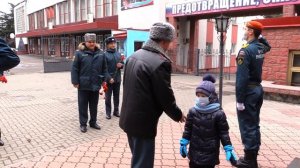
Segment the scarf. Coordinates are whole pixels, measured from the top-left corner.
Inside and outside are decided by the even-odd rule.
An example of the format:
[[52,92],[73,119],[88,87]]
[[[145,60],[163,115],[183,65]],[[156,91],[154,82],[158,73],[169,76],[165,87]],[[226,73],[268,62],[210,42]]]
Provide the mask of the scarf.
[[209,104],[206,106],[200,106],[199,102],[198,104],[197,102],[196,105],[194,107],[196,110],[202,113],[210,113],[220,110],[221,108],[219,103],[215,103]]

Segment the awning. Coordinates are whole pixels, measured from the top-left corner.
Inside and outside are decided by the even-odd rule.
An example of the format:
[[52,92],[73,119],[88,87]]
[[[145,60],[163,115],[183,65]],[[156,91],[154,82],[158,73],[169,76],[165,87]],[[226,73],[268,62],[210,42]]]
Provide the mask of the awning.
[[122,39],[126,39],[127,37],[127,32],[123,33],[115,34],[114,36],[115,38],[121,40]]
[[109,17],[98,19],[94,22],[90,23],[88,23],[85,21],[78,23],[73,23],[64,25],[54,26],[53,29],[47,29],[49,28],[35,30],[25,33],[21,34],[17,34],[16,37],[33,37],[48,36],[64,34],[77,33],[90,31],[90,32],[102,30],[107,30],[118,29],[118,16],[111,16],[113,17]]

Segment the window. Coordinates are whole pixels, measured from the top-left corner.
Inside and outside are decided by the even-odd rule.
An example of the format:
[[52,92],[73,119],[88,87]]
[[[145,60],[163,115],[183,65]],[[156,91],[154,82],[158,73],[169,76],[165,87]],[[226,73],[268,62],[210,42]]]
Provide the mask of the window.
[[65,57],[69,56],[70,50],[70,38],[68,37],[61,37],[61,56]]
[[54,37],[50,37],[49,39],[48,37],[48,54],[51,55],[55,55],[55,38]]
[[39,11],[36,13],[37,17],[37,29],[40,29],[45,27],[44,16],[44,10],[40,10],[42,11]]
[[111,16],[111,0],[104,0],[105,3],[104,4],[105,16]]
[[124,40],[120,40],[122,41],[117,41],[117,49],[119,53],[123,53],[124,55]]
[[34,52],[34,39],[33,38],[29,38],[28,42],[29,52],[31,54],[35,53]]
[[289,81],[290,85],[295,86],[300,86],[300,51],[293,51],[295,52],[291,52],[290,57],[290,61],[289,65],[290,63],[289,70]]
[[206,43],[206,54],[212,54],[212,43]]
[[97,35],[96,40],[96,41],[100,46],[101,49],[104,50],[104,40],[103,35]]
[[96,18],[100,18],[103,17],[103,1],[101,0],[96,0],[96,9],[95,7],[96,13]]
[[[59,24],[59,20],[58,19],[56,23],[55,7],[53,6],[46,8],[45,11],[46,9],[47,21],[48,26],[47,24],[48,27],[51,22],[52,26],[58,24]],[[59,15],[59,10],[58,13]]]
[[231,18],[231,23],[234,25],[238,24],[237,23],[237,19],[238,18],[235,17]]
[[87,13],[86,2],[85,4],[86,0],[75,0],[75,21],[77,22],[82,21],[87,19]]
[[64,19],[65,14],[64,16],[65,11],[64,7],[64,3],[65,2],[61,3],[58,5],[60,18],[60,24],[64,24],[65,22],[65,17]]
[[29,30],[34,30],[35,28],[35,19],[34,14],[30,14],[28,15],[29,19]]
[[230,54],[232,54],[236,52],[236,43],[232,43],[231,48]]
[[24,11],[24,6],[21,7],[17,9],[16,10],[16,21],[17,23],[16,22],[17,33],[23,33],[25,30],[25,26]]
[[80,43],[84,41],[84,37],[80,36],[76,36],[75,39],[75,48],[77,48]]
[[86,10],[85,0],[81,0],[80,8],[81,20],[86,20],[87,19],[87,15]]
[[66,2],[68,1],[64,2],[63,2],[59,4],[58,4],[60,19],[60,24],[65,24],[71,22],[69,21],[70,15],[70,1]]
[[118,4],[117,0],[112,0],[112,5],[113,11],[112,15],[114,16],[118,14]]
[[75,20],[76,22],[81,21],[80,15],[81,17],[80,12],[80,0],[75,0]]
[[87,0],[87,13],[89,14],[93,14],[92,7],[91,0]]

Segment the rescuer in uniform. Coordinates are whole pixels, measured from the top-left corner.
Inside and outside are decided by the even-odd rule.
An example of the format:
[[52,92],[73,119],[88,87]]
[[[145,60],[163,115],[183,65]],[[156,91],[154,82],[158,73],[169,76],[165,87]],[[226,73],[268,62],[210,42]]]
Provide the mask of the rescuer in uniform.
[[236,90],[237,112],[238,119],[242,142],[244,146],[244,157],[240,158],[237,164],[237,167],[242,168],[258,168],[257,158],[258,152],[261,144],[260,129],[259,123],[260,121],[260,110],[263,103],[263,89],[261,85],[262,79],[262,68],[264,60],[264,54],[269,51],[271,48],[266,39],[261,36],[263,25],[256,21],[247,22],[245,31],[244,38],[247,42],[240,50],[236,59],[237,64],[236,85]]

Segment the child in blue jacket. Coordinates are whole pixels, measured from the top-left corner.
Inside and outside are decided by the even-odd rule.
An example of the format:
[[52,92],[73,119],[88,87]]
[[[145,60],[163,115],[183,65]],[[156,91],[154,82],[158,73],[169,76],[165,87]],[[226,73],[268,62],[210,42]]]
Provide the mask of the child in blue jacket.
[[[229,130],[229,126],[227,122],[225,113],[220,106],[215,89],[215,78],[210,75],[206,75],[203,80],[200,84],[196,89],[196,95],[197,97],[195,106],[190,109],[187,118],[182,138],[180,141],[180,152],[183,157],[189,156],[190,164],[189,164],[191,168],[213,168],[220,163],[219,158],[220,151],[219,150],[221,141],[223,146],[226,153],[226,159],[231,162],[233,166],[235,166],[237,158],[233,150],[232,143],[231,143],[228,130]],[[187,146],[189,143],[189,151],[187,154]]]

